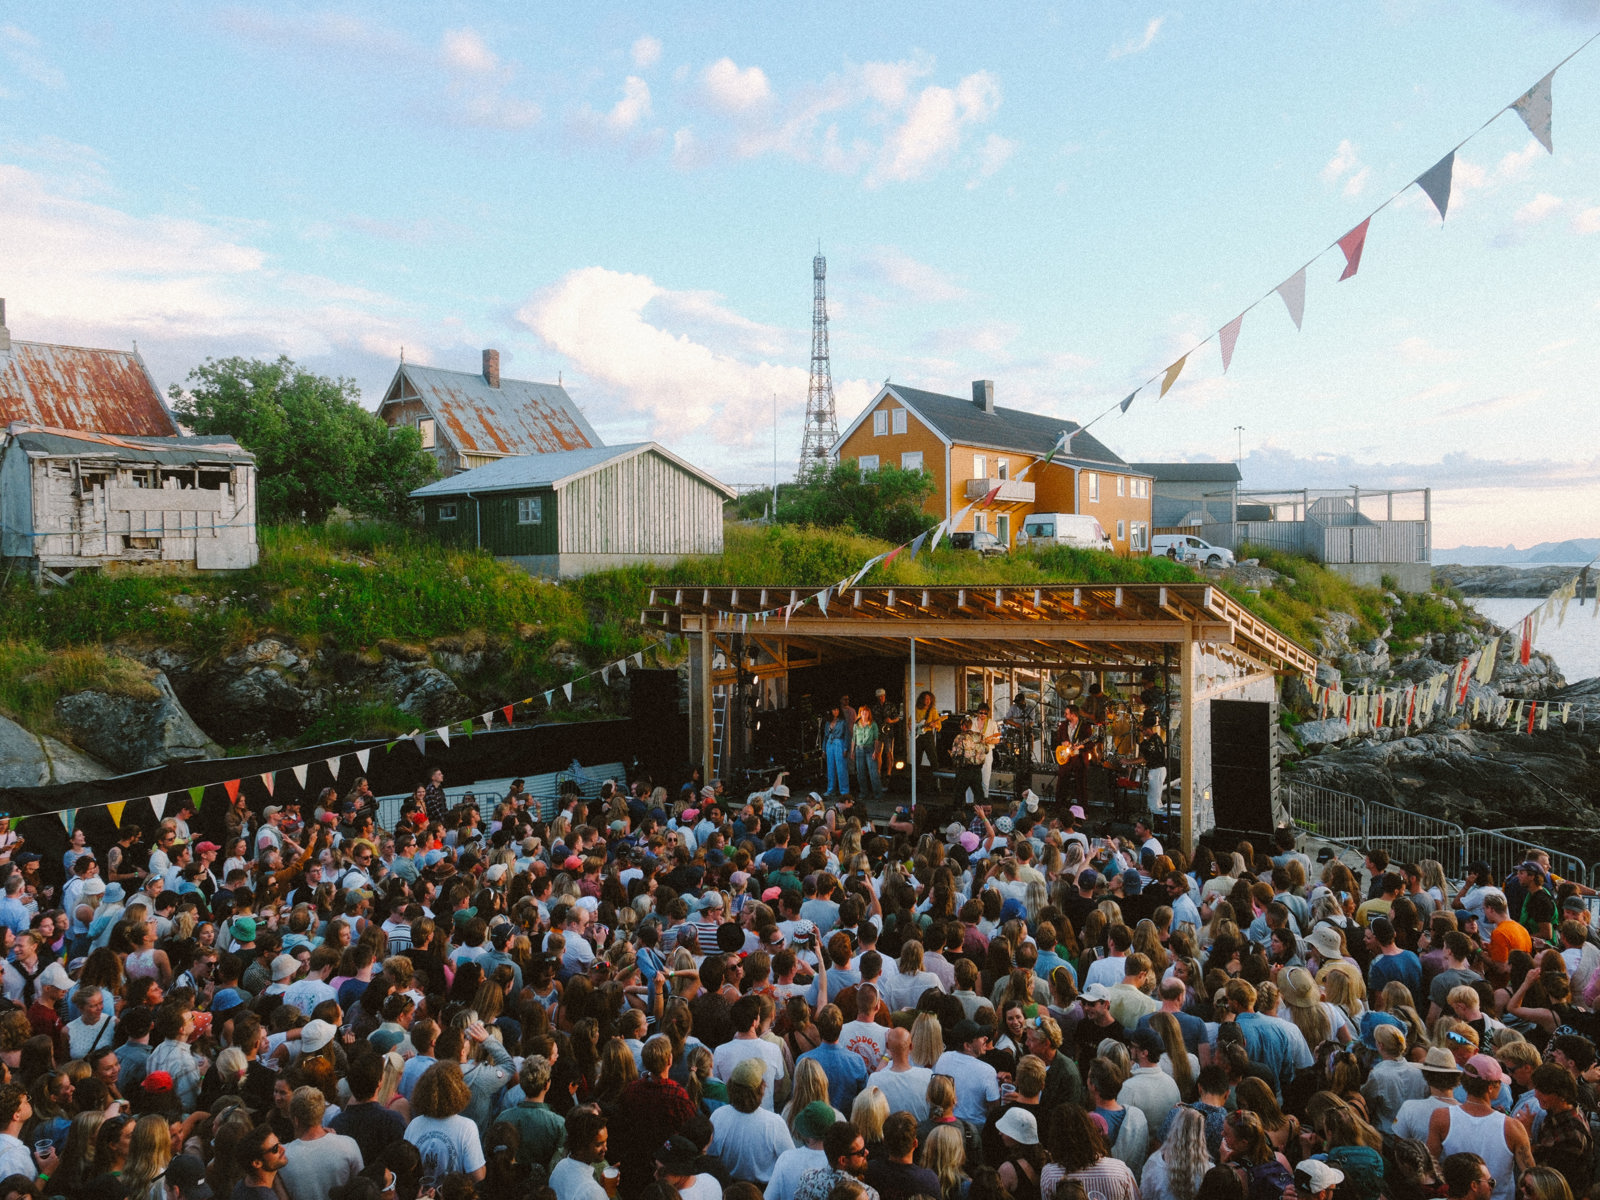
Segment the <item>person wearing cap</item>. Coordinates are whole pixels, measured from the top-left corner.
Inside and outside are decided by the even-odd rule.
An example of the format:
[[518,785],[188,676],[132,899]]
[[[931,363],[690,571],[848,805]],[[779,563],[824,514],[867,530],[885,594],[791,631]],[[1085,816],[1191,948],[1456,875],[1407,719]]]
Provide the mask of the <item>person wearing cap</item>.
[[989,1107],[998,1103],[1000,1096],[998,1073],[983,1057],[990,1049],[991,1041],[988,1031],[973,1020],[964,1018],[947,1031],[944,1039],[946,1048],[934,1064],[933,1074],[950,1076],[956,1089],[955,1117],[981,1127],[987,1119]]
[[1307,1157],[1294,1168],[1294,1181],[1297,1200],[1331,1200],[1335,1190],[1346,1178],[1345,1173],[1319,1157]]
[[674,1191],[683,1200],[721,1200],[722,1188],[713,1171],[715,1165],[690,1138],[681,1134],[676,1134],[668,1139],[655,1151],[654,1178]]
[[[34,979],[35,999],[26,1011],[34,1036],[48,1036],[53,1046],[59,1046],[64,1025],[57,1012],[58,1007],[72,986],[72,982],[64,966],[58,961],[47,965]],[[21,945],[28,945],[31,938],[21,939]]]
[[213,1191],[206,1179],[206,1166],[199,1157],[191,1154],[182,1154],[170,1159],[164,1178],[171,1200],[212,1200]]
[[812,1102],[794,1116],[794,1138],[797,1144],[778,1158],[764,1192],[764,1200],[792,1200],[802,1178],[813,1169],[828,1166],[828,1160],[823,1148],[824,1135],[838,1120],[838,1115],[830,1104],[821,1100]]
[[794,1192],[794,1200],[828,1200],[836,1187],[845,1182],[861,1188],[861,1200],[880,1200],[878,1192],[870,1185],[861,1182],[866,1173],[868,1161],[865,1139],[855,1124],[849,1121],[837,1121],[825,1131],[822,1141],[826,1165],[806,1171]]
[[1435,1158],[1469,1152],[1480,1156],[1495,1181],[1487,1200],[1512,1200],[1520,1172],[1535,1164],[1528,1132],[1523,1124],[1494,1109],[1493,1102],[1503,1086],[1504,1073],[1494,1058],[1479,1052],[1462,1064],[1462,1086],[1466,1095],[1459,1107],[1438,1109],[1430,1116],[1427,1143]]
[[1367,1108],[1369,1122],[1383,1133],[1392,1133],[1399,1110],[1408,1101],[1425,1099],[1430,1087],[1419,1065],[1406,1059],[1407,1041],[1403,1030],[1393,1025],[1381,1025],[1372,1030],[1372,1040],[1379,1054],[1379,1060],[1373,1064],[1361,1089]]
[[1159,1066],[1165,1047],[1162,1037],[1151,1028],[1132,1029],[1127,1039],[1132,1068],[1117,1098],[1124,1107],[1136,1108],[1144,1114],[1147,1130],[1161,1130],[1168,1114],[1183,1101],[1176,1081]]
[[1454,1092],[1461,1080],[1461,1071],[1450,1051],[1442,1046],[1434,1046],[1429,1049],[1420,1067],[1429,1091],[1427,1097],[1405,1100],[1394,1117],[1393,1129],[1396,1135],[1426,1142],[1429,1123],[1434,1112],[1442,1108],[1450,1108],[1459,1105]]
[[1530,859],[1519,864],[1516,873],[1522,894],[1516,915],[1517,922],[1527,930],[1532,937],[1548,942],[1553,939],[1553,927],[1556,917],[1555,898],[1547,887],[1547,870],[1538,860]]
[[750,1058],[738,1063],[728,1082],[729,1103],[718,1108],[711,1114],[713,1136],[709,1153],[719,1159],[733,1179],[765,1186],[771,1178],[780,1156],[795,1146],[783,1117],[762,1107],[762,1093],[766,1086],[765,1065],[762,1059]]

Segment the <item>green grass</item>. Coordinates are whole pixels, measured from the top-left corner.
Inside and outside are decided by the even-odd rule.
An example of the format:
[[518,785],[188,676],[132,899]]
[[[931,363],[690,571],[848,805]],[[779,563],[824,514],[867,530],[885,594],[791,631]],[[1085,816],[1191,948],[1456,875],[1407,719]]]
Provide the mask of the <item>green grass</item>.
[[61,733],[54,716],[54,704],[63,696],[89,689],[153,700],[158,694],[151,682],[152,672],[136,661],[104,650],[98,645],[55,650],[32,642],[0,641],[0,712],[35,733],[57,736]]
[[1237,559],[1259,558],[1261,565],[1294,580],[1292,584],[1279,583],[1254,594],[1237,584],[1225,583],[1224,588],[1235,600],[1306,646],[1319,634],[1313,619],[1331,611],[1347,612],[1358,618],[1350,633],[1352,641],[1366,641],[1376,637],[1385,624],[1387,608],[1381,589],[1355,584],[1331,569],[1300,556],[1244,545],[1237,552]]

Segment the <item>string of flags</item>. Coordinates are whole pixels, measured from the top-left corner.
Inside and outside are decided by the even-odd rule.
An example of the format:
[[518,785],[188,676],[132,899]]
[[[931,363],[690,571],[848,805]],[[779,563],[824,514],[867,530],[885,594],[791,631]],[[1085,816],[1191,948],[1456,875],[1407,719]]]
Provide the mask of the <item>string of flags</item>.
[[[329,756],[319,756],[268,772],[198,784],[176,792],[157,792],[130,799],[83,805],[51,813],[11,814],[12,828],[26,820],[58,818],[69,835],[75,830],[79,812],[96,808],[106,808],[115,827],[120,829],[128,803],[147,800],[158,823],[172,804],[185,799],[196,811],[200,811],[208,788],[222,787],[230,803],[235,802],[244,784],[259,784],[269,799],[274,796],[279,773],[289,771],[300,791],[304,793],[314,768],[325,768],[335,784],[347,760],[353,758],[361,772],[367,772],[372,746]],[[420,755],[426,753],[426,742],[431,736],[448,748],[453,734],[470,738],[477,732],[492,730],[498,720],[513,726],[519,708],[527,715],[537,708],[541,696],[532,696],[488,709],[476,716],[428,730],[415,730],[382,746],[386,754],[403,742],[413,744]],[[598,679],[608,685],[614,673],[625,678],[630,665],[642,669],[647,651],[667,654],[676,650],[682,639],[672,637],[573,678],[542,693],[543,710],[553,709],[558,692],[571,704],[575,689]]]
[[1366,217],[1324,247],[1281,282],[1250,303],[1240,313],[1196,343],[1190,349],[1085,423],[1079,431],[1086,430],[1114,412],[1126,413],[1138,395],[1159,381],[1158,401],[1168,394],[1195,353],[1214,340],[1218,342],[1223,372],[1229,371],[1246,315],[1275,295],[1284,305],[1297,331],[1301,330],[1305,311],[1308,270],[1337,247],[1344,263],[1339,282],[1353,278],[1360,268],[1372,220],[1414,185],[1431,201],[1443,223],[1449,207],[1457,152],[1481,134],[1505,112],[1514,112],[1547,152],[1553,154],[1553,81],[1555,73],[1600,37],[1598,32],[1576,48],[1516,99],[1496,111],[1476,129],[1432,165],[1380,203]]
[[[1502,638],[1496,636],[1449,671],[1438,672],[1424,681],[1386,689],[1365,688],[1352,693],[1308,679],[1307,684],[1320,716],[1341,718],[1356,729],[1396,728],[1405,731],[1428,724],[1441,712],[1449,716],[1470,709],[1470,719],[1526,732],[1548,729],[1552,715],[1565,726],[1575,706],[1571,701],[1537,701],[1482,694],[1494,675]],[[1540,630],[1552,619],[1560,629],[1573,599],[1586,602],[1578,593],[1600,561],[1599,555],[1553,591],[1514,627],[1514,656],[1521,665],[1528,665]],[[1600,602],[1590,600],[1591,620],[1600,615]],[[1470,688],[1473,682],[1482,686],[1475,694]]]

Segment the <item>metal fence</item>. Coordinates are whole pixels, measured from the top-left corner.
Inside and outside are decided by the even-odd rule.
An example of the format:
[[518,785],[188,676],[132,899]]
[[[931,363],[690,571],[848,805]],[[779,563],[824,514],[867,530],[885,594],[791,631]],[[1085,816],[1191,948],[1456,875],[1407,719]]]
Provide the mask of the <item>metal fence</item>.
[[[565,770],[524,777],[525,792],[539,805],[540,820],[551,820],[558,810],[561,787],[565,784],[574,785],[585,800],[597,800],[602,784],[609,779],[621,782],[625,779],[625,764],[617,762],[584,766],[575,761]],[[511,785],[512,777],[478,780],[475,784],[450,786],[445,789],[448,805],[454,809],[469,793],[486,824]],[[410,793],[378,797],[379,823],[385,829],[396,829],[400,806]]]
[[1495,831],[1473,828],[1467,832],[1466,861],[1483,861],[1490,865],[1492,879],[1505,879],[1517,865],[1541,851],[1549,856],[1552,871],[1558,876],[1591,885],[1591,866],[1569,852],[1554,849],[1520,836],[1514,831]]

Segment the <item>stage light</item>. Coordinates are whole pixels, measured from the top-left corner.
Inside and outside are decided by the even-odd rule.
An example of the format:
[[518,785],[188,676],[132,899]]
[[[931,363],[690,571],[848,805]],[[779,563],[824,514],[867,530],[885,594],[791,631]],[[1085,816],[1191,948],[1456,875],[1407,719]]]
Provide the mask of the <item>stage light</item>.
[[895,764],[895,770],[904,770],[906,766],[906,763],[902,761],[897,761]]

